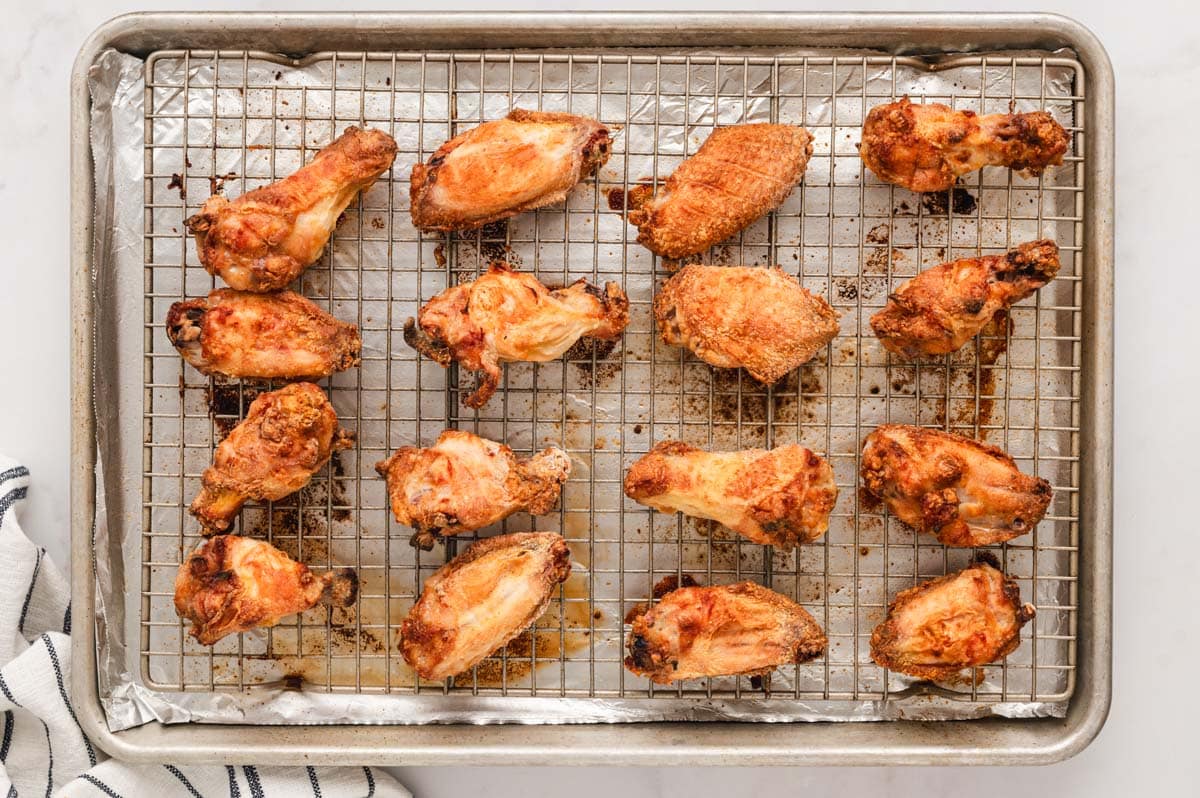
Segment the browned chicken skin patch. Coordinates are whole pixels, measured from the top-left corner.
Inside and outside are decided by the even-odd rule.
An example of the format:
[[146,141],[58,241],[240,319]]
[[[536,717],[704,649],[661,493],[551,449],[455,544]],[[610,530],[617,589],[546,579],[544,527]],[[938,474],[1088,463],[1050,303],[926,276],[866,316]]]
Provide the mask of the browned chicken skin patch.
[[463,400],[468,407],[477,408],[484,406],[499,386],[502,363],[516,361],[547,362],[558,358],[582,337],[614,341],[628,325],[628,298],[617,284],[609,281],[602,290],[581,279],[566,288],[550,291],[531,274],[515,272],[507,263],[496,262],[479,279],[447,289],[422,306],[415,320],[410,318],[403,329],[406,343],[446,367],[455,361],[480,376],[477,389]]
[[358,579],[353,569],[345,568],[318,575],[264,541],[232,535],[218,535],[205,540],[180,566],[176,580],[174,601],[177,614],[192,624],[190,634],[204,645],[212,645],[227,635],[277,624],[283,617],[304,611],[322,603],[338,606],[350,606],[357,599]]
[[1048,481],[1019,472],[1011,456],[997,448],[972,439],[950,433],[906,425],[882,425],[865,438],[861,463],[862,482],[869,492],[884,501],[893,514],[915,530],[935,535],[940,542],[949,546],[984,546],[1002,542],[1032,531],[1046,513],[1053,493]]
[[568,578],[571,569],[569,548],[557,532],[507,534],[477,541],[426,580],[421,596],[401,624],[400,653],[423,679],[441,679],[465,672],[518,635],[537,620],[545,610],[556,587]]
[[1002,573],[994,558],[983,558],[964,569],[927,582],[899,593],[890,606],[886,619],[874,630],[871,640],[871,657],[879,665],[917,678],[937,681],[953,678],[963,669],[998,661],[1019,647],[1021,627],[1037,615],[1032,604],[1021,604],[1017,583]]
[[685,160],[650,198],[641,192],[633,193],[628,221],[639,229],[638,241],[659,256],[676,259],[699,253],[739,232],[770,211],[779,207],[801,179],[812,152],[812,136],[801,126],[772,124],[746,124],[717,128],[693,156]]
[[526,211],[562,201],[572,188],[606,162],[612,153],[609,130],[595,119],[567,114],[514,109],[505,118],[484,123],[445,142],[426,163],[414,165],[410,185],[410,207],[413,224],[422,230],[469,230]]
[[313,383],[299,382],[258,396],[251,405],[246,416],[216,448],[212,465],[203,473],[201,490],[190,506],[190,512],[201,522],[206,535],[226,530],[247,500],[275,501],[300,490],[331,457],[333,450],[351,446],[353,438],[349,432],[339,429],[337,416],[325,393]]
[[655,298],[654,311],[662,339],[670,345],[686,347],[707,363],[722,368],[744,367],[758,381],[769,385],[809,360],[837,335],[839,315],[824,299],[805,290],[796,279],[777,267],[767,268],[688,265],[668,280]]
[[860,155],[867,167],[882,180],[919,192],[940,192],[950,190],[959,176],[986,166],[1002,166],[1036,175],[1049,166],[1061,164],[1070,142],[1070,134],[1047,112],[978,115],[970,111],[957,111],[938,103],[914,104],[906,97],[901,100],[872,108],[863,124]]
[[681,587],[665,594],[656,605],[627,620],[632,624],[625,667],[660,684],[709,676],[762,675],[783,664],[806,662],[823,655],[828,641],[822,629],[804,608],[784,596],[752,582],[712,587]]
[[370,187],[392,164],[398,148],[393,138],[382,131],[349,127],[340,137],[316,154],[312,161],[288,177],[230,200],[216,193],[206,201],[200,212],[185,221],[188,230],[194,234],[200,261],[209,273],[221,277],[229,286],[237,290],[261,292],[284,288],[320,257],[342,213],[360,192]]
[[445,430],[431,448],[403,447],[376,465],[377,472],[386,477],[392,510],[397,522],[416,528],[413,544],[429,550],[438,538],[477,530],[522,510],[538,516],[552,511],[557,504],[562,486],[571,471],[570,459],[560,448],[551,447],[529,458],[518,460],[508,446],[490,441],[465,431]]
[[261,294],[218,288],[206,298],[177,302],[170,307],[166,319],[168,337],[184,359],[203,374],[239,378],[276,379],[318,379],[355,366],[360,362],[361,342],[356,325],[339,321],[299,294],[286,290]]
[[956,351],[983,329],[998,312],[1005,311],[1054,279],[1060,268],[1058,247],[1052,240],[1040,240],[1023,244],[1003,255],[961,259],[925,270],[898,288],[889,298],[887,305],[870,318],[871,328],[887,350],[906,358],[947,354]]

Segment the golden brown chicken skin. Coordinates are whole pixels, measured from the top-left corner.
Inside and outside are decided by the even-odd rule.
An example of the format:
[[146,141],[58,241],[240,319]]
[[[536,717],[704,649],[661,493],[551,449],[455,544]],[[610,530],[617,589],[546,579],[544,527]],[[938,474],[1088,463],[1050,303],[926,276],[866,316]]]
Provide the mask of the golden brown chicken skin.
[[342,213],[361,191],[368,189],[391,166],[398,149],[394,139],[382,131],[349,127],[340,137],[319,152],[310,163],[288,177],[232,200],[213,194],[198,213],[186,220],[187,229],[194,234],[200,260],[209,273],[220,277],[233,289],[260,292],[282,289],[319,258]]
[[871,327],[886,349],[905,358],[940,355],[954,352],[975,336],[1001,311],[1005,311],[1054,279],[1060,268],[1058,247],[1052,240],[1040,240],[1023,244],[1003,255],[961,259],[925,270],[898,288],[889,298],[887,305],[870,318]]
[[730,452],[710,452],[676,441],[662,441],[632,465],[624,480],[625,495],[660,512],[680,512],[690,516],[713,520],[757,543],[790,549],[824,535],[838,494],[830,464],[806,448],[792,443],[769,450],[755,449]]
[[442,679],[465,672],[503,646],[536,621],[545,610],[557,586],[568,578],[571,569],[569,548],[558,533],[517,533],[479,540],[426,580],[421,596],[402,623],[400,649],[403,658],[424,679]]
[[938,103],[914,104],[906,97],[900,101],[873,107],[863,125],[860,155],[866,166],[882,180],[918,192],[942,192],[951,189],[959,176],[986,166],[1001,166],[1037,175],[1049,166],[1060,164],[1071,140],[1067,131],[1047,112],[978,115],[970,111],[957,111]]
[[303,488],[315,472],[329,460],[334,450],[352,446],[352,434],[339,429],[336,413],[323,391],[313,383],[299,382],[260,395],[252,402],[246,416],[216,448],[212,465],[203,473],[201,490],[190,506],[190,512],[201,522],[206,535],[226,530],[247,500],[270,501],[281,499]]
[[547,362],[558,358],[582,337],[614,341],[628,324],[628,298],[617,284],[609,281],[602,290],[581,279],[567,288],[550,291],[531,274],[515,272],[510,265],[497,261],[477,280],[450,288],[424,304],[415,320],[410,318],[403,329],[406,343],[446,367],[456,361],[469,370],[480,374],[477,389],[463,400],[468,407],[481,408],[495,392],[501,377],[501,363],[514,361]]
[[186,361],[202,373],[237,378],[279,379],[318,379],[357,365],[360,360],[361,342],[357,326],[339,321],[299,294],[286,290],[262,294],[218,288],[205,298],[173,303],[165,319],[168,337]]
[[354,569],[344,568],[318,575],[264,541],[233,535],[218,535],[205,540],[180,566],[176,581],[174,602],[178,615],[192,624],[190,634],[203,645],[212,645],[227,635],[246,631],[253,628],[275,626],[283,617],[307,610],[321,603],[344,607],[353,604],[357,595],[358,582]]
[[869,492],[883,501],[900,520],[917,531],[935,535],[940,542],[949,546],[984,546],[1006,541],[1033,530],[1047,511],[1053,490],[1046,480],[1019,472],[1013,458],[1001,449],[960,435],[908,425],[886,425],[876,428],[864,441],[861,464],[862,481]]
[[711,676],[764,675],[781,665],[811,661],[824,653],[828,641],[821,627],[804,608],[777,592],[748,581],[730,585],[710,587],[681,587],[665,594],[657,604],[634,615],[627,645],[626,669],[660,684]]
[[409,188],[412,222],[419,229],[448,231],[471,229],[527,211],[562,201],[573,187],[605,163],[611,155],[610,131],[595,119],[567,114],[514,109],[506,118],[486,122],[442,144],[427,163],[414,165]]
[[757,380],[770,385],[811,358],[837,335],[839,315],[824,299],[805,290],[796,279],[777,267],[767,268],[688,265],[668,280],[655,298],[654,311],[663,340],[670,345],[686,347],[710,365],[723,368],[743,367]]
[[780,206],[801,179],[812,153],[812,136],[801,126],[776,124],[744,124],[716,129],[693,156],[684,161],[649,199],[634,191],[627,220],[639,229],[638,242],[662,257],[676,259],[699,253],[739,232],[764,215]]
[[1016,582],[1003,574],[995,560],[989,557],[977,561],[965,569],[927,582],[899,593],[889,608],[886,619],[874,630],[871,640],[871,657],[879,665],[917,678],[936,681],[950,679],[964,669],[998,661],[1018,648],[1020,629],[1037,614],[1032,604],[1022,604]]
[[461,430],[445,430],[431,448],[402,447],[376,466],[376,471],[387,479],[391,506],[397,522],[416,528],[413,544],[429,550],[438,538],[477,530],[520,511],[541,515],[552,511],[557,504],[562,487],[572,468],[566,453],[555,446],[529,458],[518,460],[509,447]]

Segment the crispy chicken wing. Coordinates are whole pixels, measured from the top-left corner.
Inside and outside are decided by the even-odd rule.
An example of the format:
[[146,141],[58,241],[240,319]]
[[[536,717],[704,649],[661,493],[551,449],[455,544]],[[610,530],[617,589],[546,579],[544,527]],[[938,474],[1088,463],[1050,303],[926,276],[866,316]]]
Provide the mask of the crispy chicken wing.
[[1048,509],[1053,490],[1046,480],[1021,473],[1010,455],[995,447],[956,434],[906,425],[882,425],[865,438],[860,469],[866,490],[884,501],[890,510],[903,522],[918,531],[935,535],[942,544],[950,546],[983,546],[1002,542],[1032,531]]
[[490,441],[465,431],[445,430],[431,448],[402,447],[375,467],[387,480],[392,510],[398,522],[416,528],[413,543],[424,549],[430,549],[438,538],[477,530],[522,510],[535,515],[548,513],[555,508],[561,489],[571,470],[571,462],[566,453],[557,447],[551,447],[527,459],[518,460],[508,446]]
[[812,136],[802,127],[793,125],[745,124],[717,128],[694,155],[683,162],[650,199],[635,191],[633,195],[628,220],[639,229],[638,241],[661,257],[676,259],[702,252],[711,246],[737,233],[765,214],[781,205],[802,177],[812,152]]
[[180,566],[175,585],[175,607],[179,616],[192,623],[191,635],[204,645],[211,645],[227,635],[277,624],[283,617],[304,611],[322,602],[337,606],[351,606],[357,597],[358,580],[354,570],[347,568],[316,575],[306,566],[289,558],[286,554],[263,541],[234,535],[218,535],[205,540]]
[[914,104],[906,97],[900,101],[873,107],[863,124],[860,154],[866,166],[882,180],[919,192],[940,192],[950,190],[959,176],[989,165],[1002,166],[1036,175],[1049,166],[1061,164],[1070,140],[1067,131],[1047,112],[978,115],[970,111],[957,111],[938,103]]
[[724,368],[745,367],[753,378],[770,385],[811,358],[837,335],[839,315],[824,299],[805,290],[796,278],[785,273],[781,268],[733,267],[688,265],[667,281],[654,300],[654,311],[663,340],[670,345],[686,347],[711,365]]
[[927,582],[899,593],[889,608],[886,619],[874,630],[871,640],[871,657],[879,665],[920,679],[947,680],[963,669],[986,664],[1003,658],[1018,647],[1020,628],[1037,614],[1031,604],[1021,604],[1017,583],[1003,574],[994,558],[986,557],[959,571]]
[[190,506],[190,511],[202,524],[207,535],[225,530],[247,500],[278,500],[299,490],[307,484],[314,473],[329,460],[334,449],[347,448],[352,444],[352,434],[338,428],[338,419],[324,392],[313,383],[299,382],[258,396],[251,405],[246,416],[217,447],[212,464],[203,474],[201,491]]
[[382,131],[349,127],[341,136],[318,153],[310,163],[288,177],[231,201],[216,193],[207,200],[199,213],[185,220],[187,228],[194,234],[200,260],[210,274],[218,275],[233,289],[260,292],[284,288],[308,266],[318,260],[342,213],[360,192],[367,189],[391,166],[398,148],[394,140]]
[[424,679],[441,679],[465,672],[518,635],[544,612],[557,585],[566,580],[571,570],[569,548],[557,532],[509,534],[477,541],[426,580],[421,596],[402,623],[400,650],[406,662]]
[[828,641],[822,629],[804,608],[778,593],[750,581],[729,585],[709,587],[681,587],[665,594],[657,604],[628,619],[632,624],[625,667],[660,684],[709,676],[764,675],[780,665],[805,662],[823,655]]
[[411,216],[415,227],[428,230],[468,230],[530,210],[562,201],[570,190],[607,161],[612,151],[609,130],[595,119],[567,114],[514,109],[507,117],[482,124],[445,142],[426,163],[413,166],[410,187]]
[[416,320],[410,318],[403,329],[406,343],[446,367],[454,360],[471,371],[481,373],[476,391],[463,400],[468,407],[478,408],[487,403],[499,385],[502,363],[512,361],[546,362],[562,356],[580,337],[615,340],[628,324],[628,299],[617,283],[607,282],[603,291],[581,279],[567,288],[551,291],[530,274],[515,272],[509,264],[495,261],[488,272],[473,282],[461,284],[439,294],[421,308]]
[[357,365],[360,360],[361,342],[356,325],[339,321],[299,294],[286,290],[260,294],[218,288],[206,298],[177,302],[170,307],[166,319],[167,336],[186,361],[201,372],[238,378],[281,379],[318,379]]
[[663,441],[632,465],[623,483],[626,496],[662,512],[680,512],[695,517],[714,520],[755,542],[789,549],[824,535],[838,493],[830,463],[800,445],[790,444],[767,450],[756,449],[731,452],[710,452],[676,441]]
[[1050,239],[1023,244],[1003,255],[961,259],[925,270],[898,288],[890,297],[887,305],[871,317],[870,324],[885,348],[906,358],[953,353],[976,335],[1001,311],[1005,311],[1052,280],[1060,268],[1058,248]]

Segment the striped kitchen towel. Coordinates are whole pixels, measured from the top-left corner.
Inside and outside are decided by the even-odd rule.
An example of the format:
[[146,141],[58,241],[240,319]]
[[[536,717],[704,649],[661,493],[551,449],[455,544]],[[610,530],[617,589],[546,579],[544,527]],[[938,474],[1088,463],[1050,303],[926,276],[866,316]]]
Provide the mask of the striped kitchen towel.
[[200,798],[273,798],[285,796],[411,798],[411,794],[385,773],[362,767],[311,768],[299,767],[134,765],[108,758],[83,735],[70,700],[69,665],[71,650],[68,585],[43,549],[30,542],[18,525],[16,514],[28,491],[29,471],[0,454],[0,798],[26,798],[30,796],[103,796],[129,798]]

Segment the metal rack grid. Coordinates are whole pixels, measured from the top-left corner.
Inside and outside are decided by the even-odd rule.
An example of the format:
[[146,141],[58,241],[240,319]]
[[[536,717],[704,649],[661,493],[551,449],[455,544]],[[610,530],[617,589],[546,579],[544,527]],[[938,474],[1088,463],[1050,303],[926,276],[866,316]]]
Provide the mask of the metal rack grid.
[[[1056,491],[1049,515],[1032,535],[995,548],[1039,614],[1016,653],[945,694],[982,702],[1054,701],[1067,698],[1073,686],[1077,553],[1082,231],[1083,71],[1073,59],[974,55],[940,63],[938,72],[955,71],[953,95],[925,91],[932,74],[920,61],[880,56],[685,55],[644,52],[327,53],[298,62],[247,52],[177,51],[151,55],[146,68],[145,451],[140,653],[143,679],[155,689],[205,691],[300,683],[308,690],[437,694],[734,698],[763,692],[746,678],[709,679],[663,688],[623,671],[624,616],[663,575],[691,573],[706,585],[752,578],[795,598],[813,613],[830,637],[827,657],[774,674],[770,699],[878,700],[908,689],[911,680],[885,672],[868,659],[868,638],[895,592],[964,564],[972,556],[918,537],[859,495],[858,443],[878,422],[915,422],[985,438],[1011,451],[1023,469],[1050,479]],[[215,282],[200,266],[181,222],[217,187],[236,195],[290,173],[349,123],[379,127],[398,139],[396,166],[348,211],[324,258],[302,276],[298,290],[363,331],[363,366],[323,382],[344,426],[356,430],[359,441],[294,498],[245,510],[235,531],[264,538],[313,566],[354,565],[363,584],[357,608],[309,611],[269,630],[237,635],[206,649],[189,639],[170,602],[177,565],[199,539],[186,510],[216,441],[245,411],[260,385],[215,383],[184,367],[161,328],[169,303],[211,291]],[[667,273],[605,199],[608,192],[664,177],[720,123],[775,121],[805,124],[816,139],[805,180],[780,209],[705,257],[713,263],[780,264],[843,313],[841,332],[826,353],[769,389],[734,371],[717,371],[656,339],[650,309],[655,286]],[[384,485],[371,466],[400,444],[430,445],[445,426],[468,428],[525,452],[553,443],[568,450],[575,466],[557,515],[508,518],[504,530],[553,529],[565,534],[577,567],[532,632],[454,682],[420,682],[397,654],[397,628],[426,578],[467,543],[463,538],[421,553],[388,515]],[[551,285],[583,278],[621,282],[631,299],[631,323],[613,351],[575,350],[561,363],[509,365],[497,396],[478,413],[461,406],[459,374],[418,358],[399,337],[402,324],[427,299],[450,284],[473,277],[493,258],[506,259]],[[622,128],[611,161],[564,203],[462,236],[421,235],[407,219],[407,174],[446,138],[513,107],[571,110]],[[655,513],[621,496],[623,470],[665,437],[723,449],[803,443],[832,461],[841,493],[826,537],[787,554],[749,543],[707,522]],[[863,169],[853,144],[868,108],[906,94],[985,112],[1046,108],[1073,132],[1073,154],[1039,180],[991,168],[966,178],[963,195],[941,204],[880,183]],[[954,355],[918,366],[893,360],[870,334],[867,319],[899,281],[952,257],[997,250],[1044,235],[1058,240],[1064,264],[1057,281],[1014,310],[1012,332],[996,331]]]

